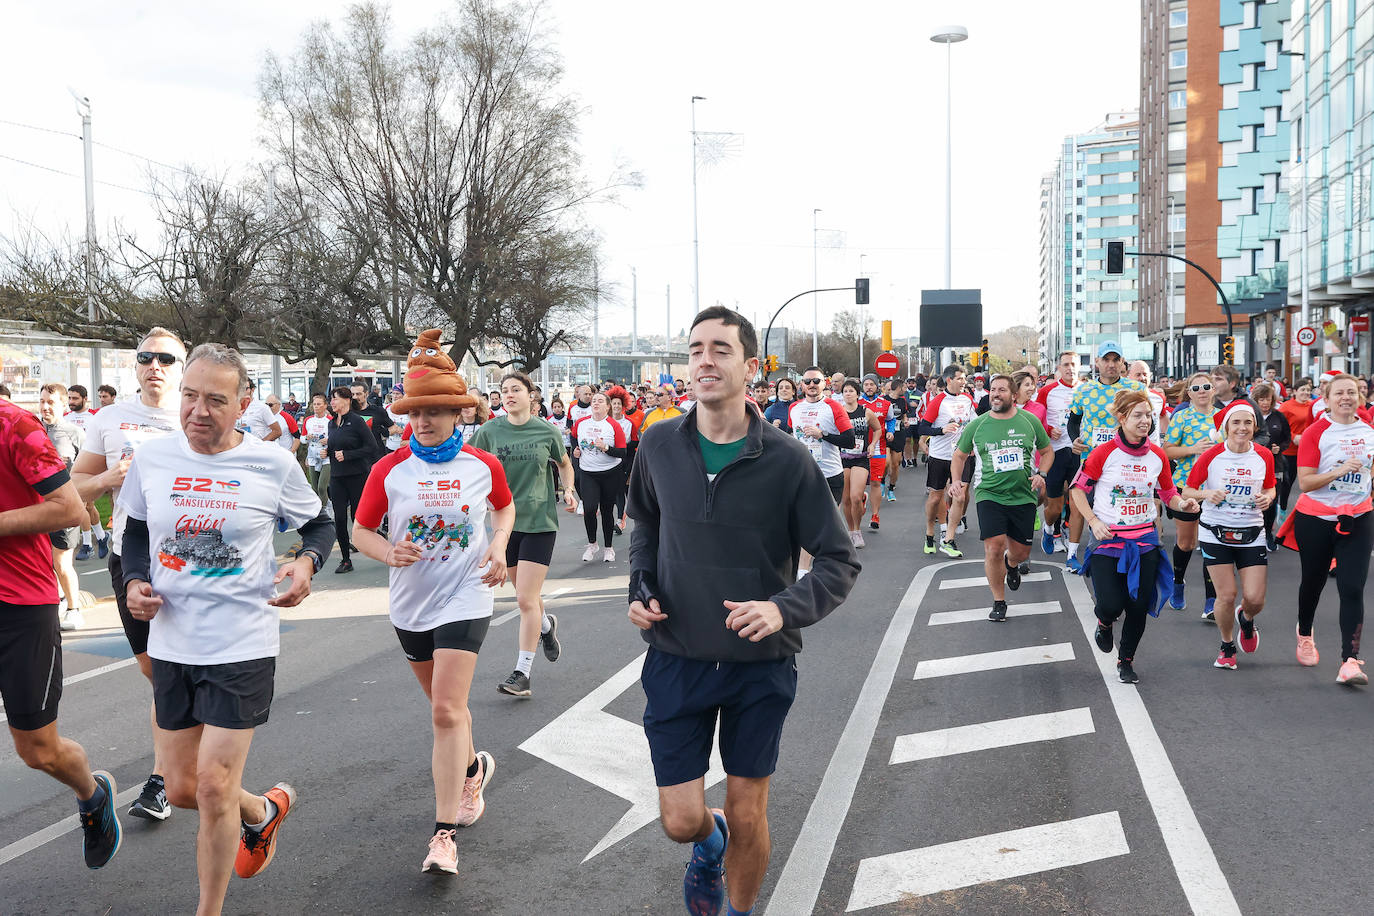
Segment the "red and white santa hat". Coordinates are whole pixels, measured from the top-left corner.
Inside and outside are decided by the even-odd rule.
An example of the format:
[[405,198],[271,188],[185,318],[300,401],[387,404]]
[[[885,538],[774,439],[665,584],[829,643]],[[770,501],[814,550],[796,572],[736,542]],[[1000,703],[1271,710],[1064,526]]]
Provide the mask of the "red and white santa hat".
[[1331,371],[1325,371],[1319,376],[1318,383],[1324,383],[1332,381],[1338,373]]
[[1249,415],[1252,420],[1257,420],[1255,409],[1249,402],[1242,399],[1238,399],[1233,401],[1223,409],[1214,414],[1214,422],[1217,429],[1224,432],[1229,419],[1238,412],[1243,412]]

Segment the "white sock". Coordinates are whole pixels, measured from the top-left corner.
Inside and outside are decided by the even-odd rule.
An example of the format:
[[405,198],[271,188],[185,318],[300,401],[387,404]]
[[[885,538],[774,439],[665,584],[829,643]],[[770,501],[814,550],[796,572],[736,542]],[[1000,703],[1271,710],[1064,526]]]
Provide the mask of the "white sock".
[[264,796],[265,808],[266,813],[263,821],[255,825],[244,824],[251,830],[255,832],[261,832],[270,822],[276,815],[278,809],[274,802]]
[[811,571],[808,569],[799,569],[797,575],[797,580],[807,575]]
[[1068,544],[1068,552],[1070,557],[1076,557],[1078,552],[1079,543],[1071,542],[1071,540]]
[[516,670],[528,677],[530,675],[535,655],[534,652],[519,651],[518,658],[516,666]]
[[92,524],[92,530],[95,534],[96,538],[102,540],[107,537],[107,533],[99,519]]
[[92,547],[92,533],[90,529],[88,529],[81,532],[82,543],[86,547]]
[[548,614],[543,614],[541,621],[541,634],[546,634],[550,632],[552,625]]
[[945,523],[940,523],[940,538],[943,542],[946,538],[948,530],[948,525]]

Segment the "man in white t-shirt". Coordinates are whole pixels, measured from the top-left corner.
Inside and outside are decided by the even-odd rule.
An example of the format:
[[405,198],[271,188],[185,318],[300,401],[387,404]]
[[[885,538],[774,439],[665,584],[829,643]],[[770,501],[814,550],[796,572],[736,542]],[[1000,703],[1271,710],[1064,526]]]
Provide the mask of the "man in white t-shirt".
[[[333,542],[333,527],[292,455],[235,429],[240,416],[251,402],[247,370],[240,353],[218,344],[201,344],[188,356],[180,396],[180,434],[145,443],[130,465],[118,500],[127,516],[123,540],[125,593],[132,615],[151,624],[148,652],[152,660],[157,734],[165,759],[168,798],[178,807],[198,809],[197,868],[200,881],[200,912],[220,913],[232,868],[242,878],[254,877],[270,863],[279,831],[297,796],[290,784],[278,783],[264,795],[249,795],[240,784],[254,730],[267,721],[273,694],[281,607],[293,607],[304,599]],[[280,521],[298,529],[303,548],[278,570],[273,539]],[[289,577],[290,588],[278,596],[275,587]]]
[[[93,501],[86,503],[87,516],[81,527],[81,536],[82,542],[75,555],[75,560],[82,561],[89,559],[93,552],[98,552],[99,559],[107,559],[109,548],[109,536],[104,530],[100,515]],[[96,411],[89,408],[88,391],[84,386],[78,384],[67,388],[68,411],[62,419],[85,432],[87,423],[95,417]]]
[[266,406],[280,422],[283,432],[275,441],[285,450],[293,454],[295,453],[299,443],[297,436],[298,428],[293,417],[284,411],[282,403],[277,395],[269,395],[265,400]]
[[237,421],[237,431],[249,433],[266,442],[271,442],[281,437],[286,431],[286,425],[277,412],[273,410],[263,401],[255,400],[255,385],[250,379],[248,391],[250,402]]
[[[132,617],[124,597],[121,543],[127,517],[118,500],[133,454],[146,443],[170,435],[179,428],[177,409],[179,384],[186,355],[185,345],[173,331],[157,327],[151,329],[137,347],[135,372],[139,392],[135,397],[104,406],[87,424],[83,449],[71,470],[72,479],[83,499],[92,502],[105,492],[111,492],[114,505],[111,521],[108,567],[121,624],[141,672],[151,682],[152,670],[148,652],[148,623]],[[128,810],[130,815],[153,821],[165,820],[171,812],[164,792],[163,763],[155,740],[153,769],[141,793]]]

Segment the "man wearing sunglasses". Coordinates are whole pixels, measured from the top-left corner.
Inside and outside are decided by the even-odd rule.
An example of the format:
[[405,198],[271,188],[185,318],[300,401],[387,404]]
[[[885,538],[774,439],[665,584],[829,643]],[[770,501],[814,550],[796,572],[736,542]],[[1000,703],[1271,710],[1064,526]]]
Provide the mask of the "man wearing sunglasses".
[[[124,595],[121,544],[127,516],[117,500],[134,452],[144,443],[179,431],[179,386],[187,350],[180,338],[172,331],[157,326],[149,331],[138,345],[135,371],[139,393],[136,397],[105,406],[88,421],[84,446],[70,472],[82,500],[93,501],[106,492],[112,492],[113,508],[108,565],[121,623],[142,674],[152,682],[152,665],[147,653],[149,623],[132,618]],[[153,821],[165,820],[170,813],[163,779],[164,769],[155,744],[153,771],[128,814]]]

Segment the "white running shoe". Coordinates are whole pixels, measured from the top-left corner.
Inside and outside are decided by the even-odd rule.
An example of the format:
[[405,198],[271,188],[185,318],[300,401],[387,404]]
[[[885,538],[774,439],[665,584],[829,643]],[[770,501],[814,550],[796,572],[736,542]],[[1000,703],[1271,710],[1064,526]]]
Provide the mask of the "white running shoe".
[[610,547],[604,548],[603,561],[610,564],[616,560],[614,548]]
[[584,514],[584,507],[582,501],[579,500],[576,510],[576,514],[580,516]]
[[856,531],[852,533],[854,546],[858,549],[863,549],[866,545],[863,536],[861,532]]
[[71,608],[62,612],[59,618],[60,631],[72,631],[80,629],[84,624],[84,620],[83,615],[80,609]]
[[596,559],[598,548],[597,544],[588,544],[582,556],[582,562],[590,562]]

